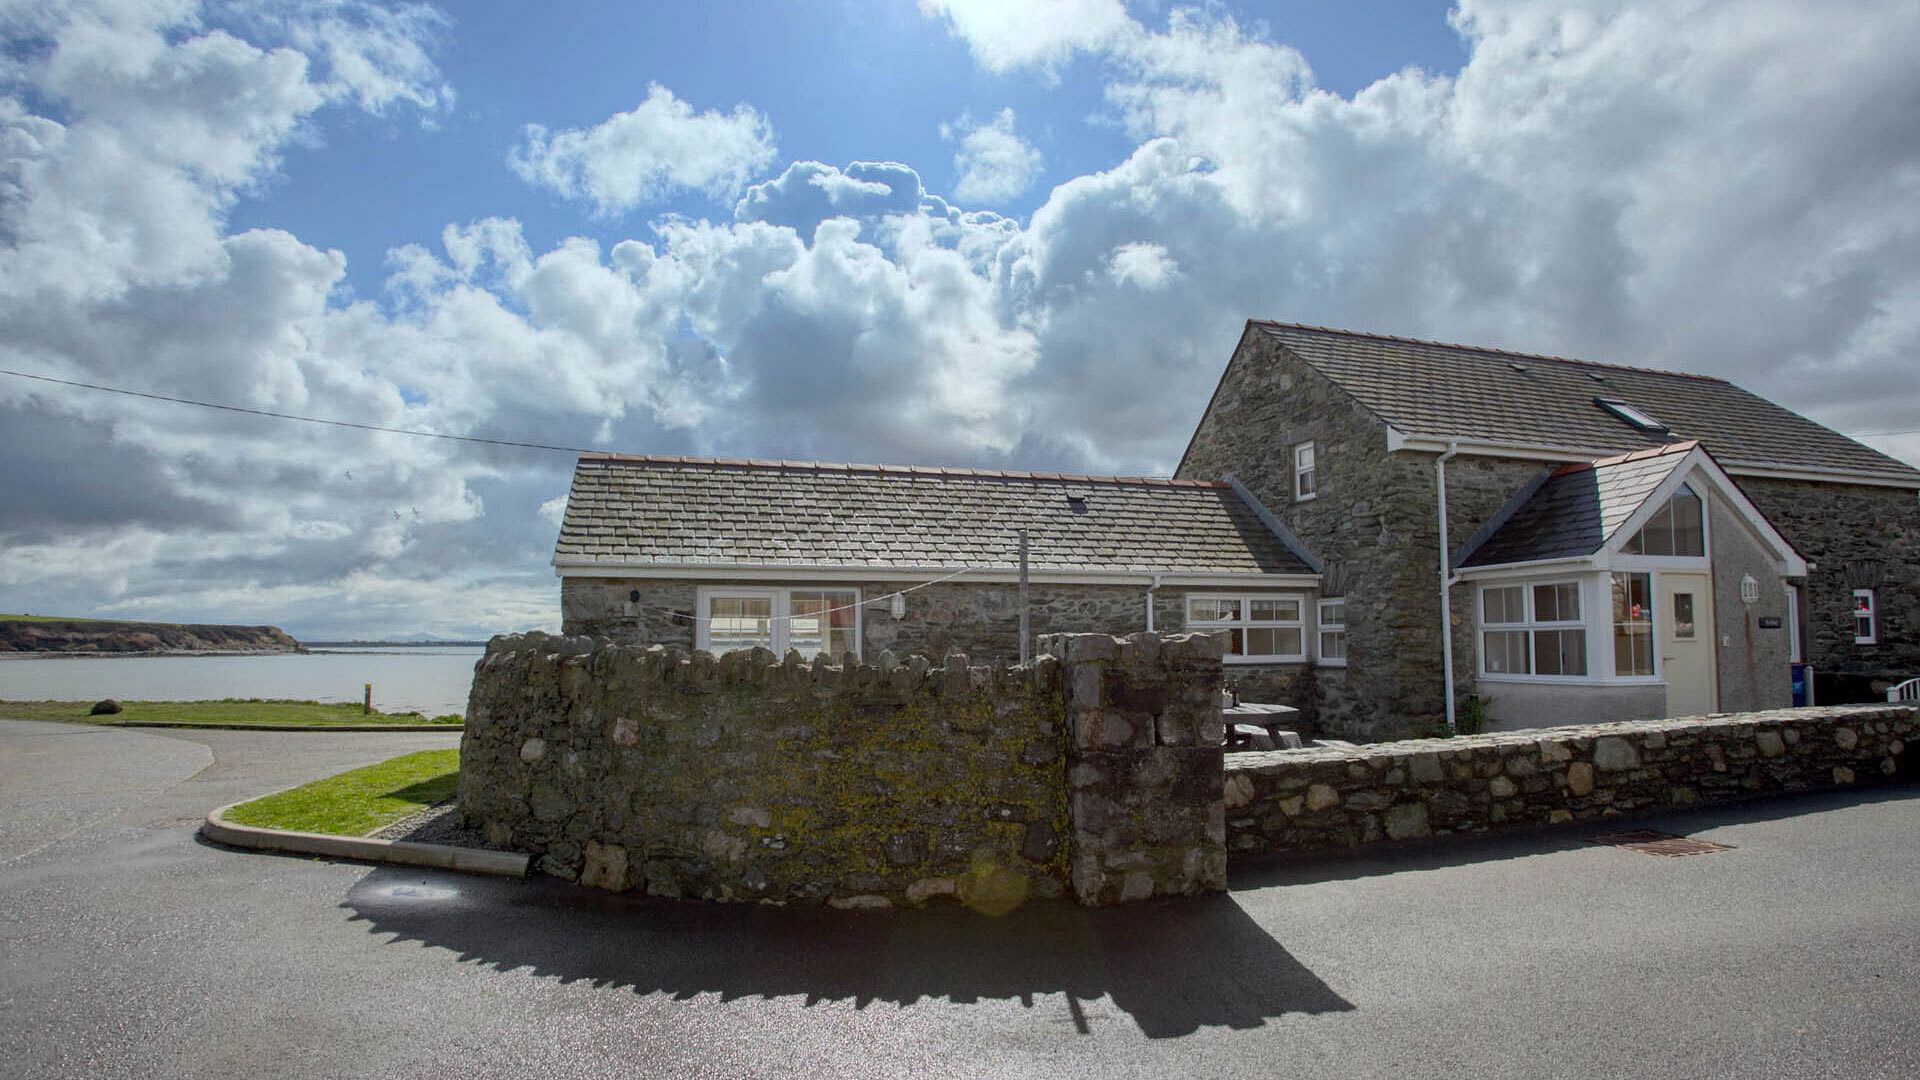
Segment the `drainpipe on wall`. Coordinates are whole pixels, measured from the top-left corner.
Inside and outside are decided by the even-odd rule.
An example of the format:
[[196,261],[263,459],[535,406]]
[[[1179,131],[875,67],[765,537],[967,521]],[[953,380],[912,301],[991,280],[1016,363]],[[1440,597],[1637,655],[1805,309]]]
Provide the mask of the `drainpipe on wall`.
[[1155,633],[1155,621],[1154,608],[1155,594],[1161,583],[1161,573],[1154,573],[1146,591],[1146,624],[1145,628],[1148,633]]
[[1440,589],[1439,595],[1442,628],[1443,684],[1446,729],[1449,735],[1456,733],[1456,716],[1452,654],[1450,587],[1450,552],[1449,545],[1445,463],[1457,454],[1457,441],[1449,440],[1446,451],[1438,456],[1435,463],[1436,479],[1438,531],[1439,538],[1438,557]]

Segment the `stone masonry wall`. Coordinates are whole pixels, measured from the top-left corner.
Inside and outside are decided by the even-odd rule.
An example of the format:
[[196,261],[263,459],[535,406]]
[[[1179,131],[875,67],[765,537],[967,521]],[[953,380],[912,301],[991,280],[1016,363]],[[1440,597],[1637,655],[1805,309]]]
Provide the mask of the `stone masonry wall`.
[[1043,638],[1042,648],[1066,664],[1065,697],[1071,750],[1068,771],[1072,836],[1071,873],[1075,896],[1091,906],[1142,900],[1157,895],[1192,895],[1226,889],[1225,813],[1221,784],[1224,730],[1219,698],[1225,635],[1158,636],[1141,634],[1125,639],[1089,634]]
[[1234,755],[1226,765],[1224,787],[1230,853],[1235,857],[1357,845],[1380,840],[1486,832],[1735,799],[1770,792],[1810,790],[1914,775],[1913,739],[1920,730],[1920,708],[1882,705],[1830,707],[1611,724],[1384,744],[1350,750],[1315,749]]
[[[1428,731],[1444,714],[1438,586],[1438,534],[1432,454],[1388,453],[1384,424],[1330,381],[1264,336],[1254,333],[1244,338],[1177,474],[1188,479],[1216,479],[1229,472],[1240,480],[1326,564],[1326,594],[1347,597],[1349,675],[1328,685],[1338,693],[1317,693],[1318,728],[1331,734],[1369,739],[1398,737]],[[1544,467],[1538,463],[1462,456],[1448,463],[1449,543],[1455,548]],[[1473,693],[1472,586],[1462,584],[1452,590],[1456,695]],[[1310,500],[1293,499],[1292,447],[1308,439],[1316,443],[1317,494]]]
[[[1812,565],[1802,591],[1801,611],[1807,659],[1829,687],[1827,676],[1852,676],[1840,684],[1861,699],[1884,691],[1887,684],[1920,675],[1920,503],[1913,490],[1740,477],[1738,486]],[[1851,593],[1855,587],[1873,587],[1881,613],[1877,645],[1854,643]]]
[[[895,620],[886,601],[871,600],[921,583],[904,581],[857,582],[865,602],[861,614],[863,656],[871,658],[888,649],[901,656],[918,653],[939,661],[951,652],[963,652],[975,661],[994,665],[1018,660],[1018,586],[1011,583],[958,581],[929,586],[906,594],[906,615]],[[563,633],[605,636],[625,645],[665,644],[692,650],[697,582],[684,580],[605,578],[567,578],[562,581]],[[1146,630],[1146,588],[1038,583],[1030,585],[1030,632],[1034,635],[1093,633],[1123,636]],[[1226,673],[1239,683],[1242,700],[1298,705],[1296,685],[1304,665],[1232,665]],[[1155,626],[1160,633],[1180,632],[1184,626],[1186,593],[1191,590],[1164,586],[1154,594]],[[716,585],[763,585],[767,583],[712,582]],[[1313,595],[1305,594],[1305,607],[1311,616]],[[637,602],[628,599],[635,589],[641,594]]]
[[1059,896],[1070,882],[1083,903],[1101,904],[1224,888],[1224,812],[1220,800],[1220,638],[1200,635],[1064,636],[1046,643],[1075,658],[1070,672],[1048,654],[1024,668],[974,667],[963,654],[837,665],[755,649],[722,655],[538,633],[494,638],[477,669],[461,747],[460,812],[494,841],[532,853],[544,872],[607,889],[722,900],[823,901],[850,907],[881,907],[951,896],[981,911],[1002,912],[1031,897]]
[[1046,658],[1024,670],[974,668],[958,653],[937,667],[924,658],[851,667],[778,661],[764,648],[714,656],[666,648],[621,646],[602,639],[532,635],[494,638],[478,666],[462,746],[460,812],[493,840],[532,853],[544,872],[617,891],[632,888],[658,896],[737,900],[833,900],[849,906],[882,906],[948,894],[989,910],[1063,892],[1066,864],[1065,732],[1057,663]]

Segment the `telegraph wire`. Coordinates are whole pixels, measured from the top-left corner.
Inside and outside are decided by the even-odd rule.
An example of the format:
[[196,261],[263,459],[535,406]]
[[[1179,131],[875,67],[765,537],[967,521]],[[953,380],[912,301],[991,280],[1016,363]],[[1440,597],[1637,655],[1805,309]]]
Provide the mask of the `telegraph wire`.
[[276,419],[385,433],[507,447],[579,454],[599,452],[586,448],[452,434],[290,414],[63,379],[0,368],[0,373],[37,381],[171,403]]

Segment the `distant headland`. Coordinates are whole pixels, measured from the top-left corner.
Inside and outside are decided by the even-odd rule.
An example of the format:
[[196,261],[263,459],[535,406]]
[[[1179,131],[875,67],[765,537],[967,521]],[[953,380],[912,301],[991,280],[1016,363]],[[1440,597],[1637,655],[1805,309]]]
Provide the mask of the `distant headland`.
[[301,651],[303,645],[278,627],[119,621],[8,614],[0,614],[0,653],[50,653],[111,655],[221,653],[289,653]]

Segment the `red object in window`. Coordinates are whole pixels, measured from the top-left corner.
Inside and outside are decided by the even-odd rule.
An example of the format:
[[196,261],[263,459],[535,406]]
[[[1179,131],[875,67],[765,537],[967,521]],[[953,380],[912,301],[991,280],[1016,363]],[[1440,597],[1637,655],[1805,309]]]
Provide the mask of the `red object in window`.
[[1631,618],[1637,620],[1642,618],[1642,605],[1636,603],[1631,606]]
[[1858,597],[1857,602],[1856,611],[1865,612],[1869,610],[1869,603],[1865,597]]

